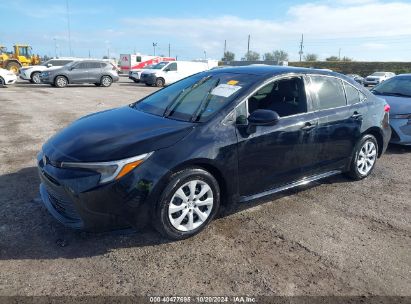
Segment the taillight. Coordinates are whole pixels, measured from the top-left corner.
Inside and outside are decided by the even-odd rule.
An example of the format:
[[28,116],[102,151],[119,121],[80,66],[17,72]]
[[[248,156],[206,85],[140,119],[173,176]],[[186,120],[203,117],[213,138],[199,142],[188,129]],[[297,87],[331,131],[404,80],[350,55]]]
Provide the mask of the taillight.
[[390,110],[390,105],[389,104],[385,104],[384,109],[384,111],[388,113]]

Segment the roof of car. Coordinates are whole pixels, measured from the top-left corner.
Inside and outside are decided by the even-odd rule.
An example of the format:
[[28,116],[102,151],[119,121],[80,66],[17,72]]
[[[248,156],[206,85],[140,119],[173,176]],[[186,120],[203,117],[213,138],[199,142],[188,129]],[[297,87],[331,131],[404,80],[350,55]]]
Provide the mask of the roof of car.
[[265,76],[290,73],[315,74],[330,75],[337,76],[341,76],[341,74],[326,70],[310,68],[306,68],[285,66],[260,65],[250,65],[246,66],[226,67],[219,69],[215,69],[211,71],[218,73],[228,72],[249,74]]

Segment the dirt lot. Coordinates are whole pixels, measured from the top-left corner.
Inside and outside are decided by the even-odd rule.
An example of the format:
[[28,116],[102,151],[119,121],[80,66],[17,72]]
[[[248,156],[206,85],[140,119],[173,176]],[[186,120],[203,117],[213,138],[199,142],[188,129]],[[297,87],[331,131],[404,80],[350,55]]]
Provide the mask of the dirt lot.
[[361,182],[352,182],[341,176],[247,205],[236,213],[216,220],[201,234],[188,240],[169,243],[149,228],[141,232],[123,231],[101,234],[80,233],[64,228],[50,216],[40,202],[38,191],[39,182],[34,159],[43,142],[57,131],[75,119],[89,113],[127,104],[155,90],[124,79],[110,87],[78,86],[62,89],[21,83],[0,91],[0,295],[247,295],[398,295],[411,296],[411,173],[411,148],[391,147],[379,161],[373,175]]

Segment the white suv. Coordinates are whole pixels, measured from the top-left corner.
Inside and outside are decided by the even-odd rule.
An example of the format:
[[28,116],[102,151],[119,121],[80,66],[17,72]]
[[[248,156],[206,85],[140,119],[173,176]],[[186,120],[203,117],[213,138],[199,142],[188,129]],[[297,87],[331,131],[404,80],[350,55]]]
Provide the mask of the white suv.
[[395,76],[395,73],[389,72],[376,72],[368,76],[364,79],[364,86],[372,85],[376,85],[390,78]]
[[40,78],[40,73],[46,70],[58,68],[78,59],[74,58],[56,58],[48,60],[40,65],[25,67],[20,68],[19,72],[19,76],[21,79],[30,81],[30,82],[38,84],[41,83]]

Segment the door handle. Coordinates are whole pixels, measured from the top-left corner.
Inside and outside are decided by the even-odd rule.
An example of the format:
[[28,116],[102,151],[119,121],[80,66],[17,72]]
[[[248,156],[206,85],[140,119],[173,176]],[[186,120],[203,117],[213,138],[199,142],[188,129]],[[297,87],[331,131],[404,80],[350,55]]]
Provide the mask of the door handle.
[[363,115],[360,113],[356,111],[352,114],[351,118],[355,119],[359,119],[362,118]]
[[311,130],[317,126],[318,124],[318,122],[316,121],[314,122],[306,122],[303,126],[302,128],[301,126],[301,130],[307,131]]

